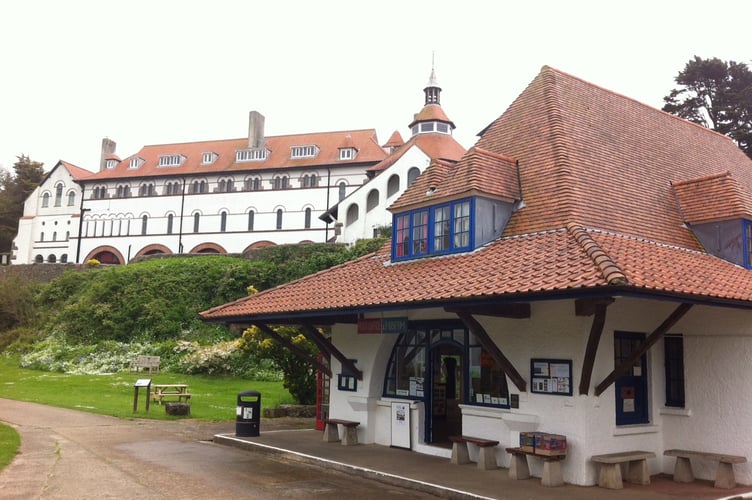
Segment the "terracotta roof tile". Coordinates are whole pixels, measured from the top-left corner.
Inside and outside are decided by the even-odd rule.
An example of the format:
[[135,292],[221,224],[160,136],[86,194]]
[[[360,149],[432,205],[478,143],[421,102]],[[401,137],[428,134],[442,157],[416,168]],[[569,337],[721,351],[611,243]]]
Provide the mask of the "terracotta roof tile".
[[446,134],[432,133],[419,134],[412,137],[402,146],[382,161],[368,169],[368,171],[377,173],[387,169],[406,153],[414,145],[423,151],[431,160],[436,159],[441,159],[453,161],[458,161],[464,154],[466,150],[451,136]]
[[[265,161],[235,162],[236,151],[248,148],[248,138],[144,146],[139,152],[123,160],[114,169],[106,169],[95,174],[90,180],[153,176],[194,175],[219,172],[242,172],[274,169],[301,168],[340,164],[344,163],[339,158],[339,147],[355,147],[358,151],[355,163],[374,163],[382,160],[388,155],[378,144],[375,129],[290,135],[266,137],[265,147],[271,152]],[[292,146],[316,145],[320,151],[316,157],[295,159],[290,158]],[[160,155],[182,154],[186,159],[182,165],[173,167],[158,167]],[[219,156],[213,164],[202,164],[202,157],[204,152],[213,152]],[[136,156],[145,160],[141,168],[129,169],[129,159]]]
[[386,148],[395,147],[399,147],[403,145],[404,141],[399,131],[395,130],[392,134],[388,140],[382,147]]
[[408,125],[411,127],[418,122],[431,121],[439,121],[447,123],[453,128],[456,128],[454,124],[447,116],[439,104],[427,104],[421,111],[414,115],[414,120]]
[[685,222],[695,224],[746,217],[752,219],[752,197],[732,176],[730,172],[727,172],[695,179],[672,183]]

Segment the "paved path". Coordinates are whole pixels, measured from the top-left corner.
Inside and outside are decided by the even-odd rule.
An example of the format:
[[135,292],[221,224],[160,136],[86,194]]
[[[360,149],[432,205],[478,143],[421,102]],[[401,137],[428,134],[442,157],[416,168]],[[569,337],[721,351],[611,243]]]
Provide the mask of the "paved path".
[[214,444],[209,441],[218,432],[234,432],[234,423],[204,424],[189,420],[171,421],[126,420],[29,403],[0,399],[0,420],[13,425],[22,437],[20,453],[9,466],[0,472],[0,499],[165,499],[210,498],[214,499],[337,498],[381,499],[385,496],[403,498],[431,498],[424,494],[337,472],[329,472],[319,467]]

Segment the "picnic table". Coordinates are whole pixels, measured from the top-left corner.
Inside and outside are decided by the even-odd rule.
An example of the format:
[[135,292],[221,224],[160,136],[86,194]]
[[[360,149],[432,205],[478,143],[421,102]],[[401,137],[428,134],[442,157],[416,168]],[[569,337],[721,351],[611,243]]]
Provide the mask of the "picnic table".
[[188,385],[184,384],[153,384],[151,387],[151,399],[162,404],[163,399],[168,398],[174,398],[179,402],[188,402],[191,396],[191,395],[188,391]]

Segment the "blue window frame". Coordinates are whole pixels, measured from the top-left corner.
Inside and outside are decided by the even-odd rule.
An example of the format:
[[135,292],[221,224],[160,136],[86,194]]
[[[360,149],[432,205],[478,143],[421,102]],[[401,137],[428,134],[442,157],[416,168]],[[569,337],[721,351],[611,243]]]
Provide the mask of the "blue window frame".
[[743,235],[744,233],[743,241],[744,263],[744,267],[748,269],[752,269],[752,222],[745,220],[743,222]]
[[464,199],[428,208],[423,208],[395,215],[393,221],[393,242],[392,255],[394,260],[401,260],[431,255],[453,253],[472,249],[473,233],[472,217],[474,204],[473,199]]

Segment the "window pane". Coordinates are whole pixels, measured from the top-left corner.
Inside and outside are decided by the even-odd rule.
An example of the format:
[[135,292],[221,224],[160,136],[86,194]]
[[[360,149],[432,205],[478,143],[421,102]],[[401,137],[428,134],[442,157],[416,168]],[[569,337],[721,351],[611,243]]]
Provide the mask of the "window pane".
[[408,255],[410,246],[409,225],[409,216],[407,215],[396,217],[395,242],[396,250],[396,256],[399,257]]
[[454,248],[461,248],[468,247],[470,243],[470,201],[459,203],[454,206]]
[[447,206],[436,208],[434,212],[434,251],[439,251],[448,250],[450,242],[449,238],[450,236],[450,222],[449,220],[450,216],[449,207]]
[[469,349],[470,388],[470,403],[475,404],[508,405],[508,388],[505,374],[504,373],[491,355],[480,346],[476,346]]
[[413,213],[413,228],[412,232],[413,240],[413,254],[422,254],[427,253],[428,214],[428,211],[422,211]]

